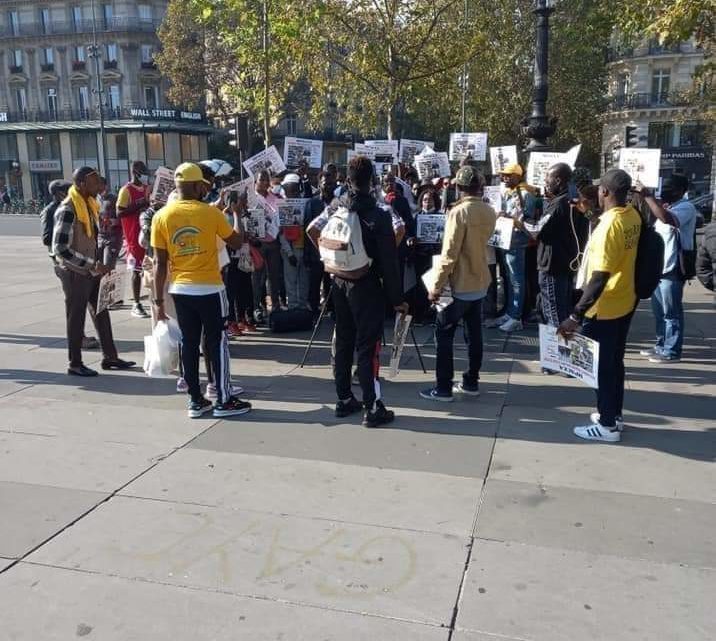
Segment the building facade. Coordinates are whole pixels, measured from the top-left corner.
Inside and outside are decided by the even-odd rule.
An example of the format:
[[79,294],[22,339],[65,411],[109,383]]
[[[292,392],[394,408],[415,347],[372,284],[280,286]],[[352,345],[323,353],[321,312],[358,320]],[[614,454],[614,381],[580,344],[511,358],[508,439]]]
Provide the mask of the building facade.
[[690,198],[701,201],[705,208],[711,208],[716,178],[713,140],[708,140],[706,128],[699,110],[688,104],[684,94],[693,88],[694,76],[698,66],[704,62],[704,55],[692,39],[673,46],[661,46],[653,42],[646,42],[636,47],[613,46],[608,52],[610,75],[608,105],[604,118],[602,142],[602,162],[604,170],[617,164],[620,148],[632,146],[661,149],[661,178],[676,173],[684,173],[691,181]]
[[[69,178],[74,168],[84,165],[97,166],[109,179],[114,190],[127,180],[131,160],[144,160],[151,169],[161,165],[173,167],[186,160],[199,160],[207,157],[207,138],[213,131],[203,113],[186,111],[169,104],[166,98],[167,85],[152,59],[160,44],[156,33],[166,11],[166,0],[112,0],[36,1],[0,0],[0,178],[4,177],[17,200],[46,200],[48,183],[55,178]],[[101,96],[105,133],[101,136],[99,100]]]

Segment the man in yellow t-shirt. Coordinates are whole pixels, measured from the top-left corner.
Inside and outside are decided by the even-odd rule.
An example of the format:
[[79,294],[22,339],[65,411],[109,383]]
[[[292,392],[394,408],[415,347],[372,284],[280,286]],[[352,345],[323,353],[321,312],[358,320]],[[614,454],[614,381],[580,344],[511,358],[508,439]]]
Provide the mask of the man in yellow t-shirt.
[[587,263],[586,278],[582,296],[569,318],[564,321],[557,330],[559,334],[569,338],[582,323],[582,334],[597,341],[600,345],[597,398],[597,411],[591,415],[591,425],[574,427],[574,433],[584,439],[611,442],[620,441],[624,423],[622,414],[625,376],[624,357],[628,332],[637,301],[635,289],[635,267],[642,222],[639,213],[626,202],[631,185],[631,177],[622,170],[609,170],[601,179],[598,194],[600,207],[603,212],[589,241],[586,258]]
[[168,291],[174,300],[178,323],[182,332],[182,364],[190,398],[188,414],[191,418],[197,418],[212,409],[212,403],[202,395],[199,380],[199,357],[202,332],[205,336],[205,346],[212,364],[217,392],[217,402],[213,409],[214,416],[221,417],[243,414],[251,410],[251,405],[231,395],[228,342],[225,330],[229,309],[228,302],[219,266],[217,237],[223,239],[231,249],[238,249],[243,245],[238,220],[233,228],[219,209],[201,202],[211,186],[204,178],[200,167],[192,163],[184,163],[175,170],[175,182],[178,198],[161,209],[152,220],[151,241],[155,256],[154,279],[154,303],[158,321],[167,319],[162,297],[169,267],[171,273]]

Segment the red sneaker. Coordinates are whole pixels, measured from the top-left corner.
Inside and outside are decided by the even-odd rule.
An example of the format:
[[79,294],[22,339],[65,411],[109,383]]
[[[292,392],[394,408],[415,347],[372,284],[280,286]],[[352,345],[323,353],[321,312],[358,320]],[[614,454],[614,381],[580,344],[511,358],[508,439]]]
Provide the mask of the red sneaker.
[[239,324],[235,322],[231,322],[228,324],[227,331],[229,337],[236,337],[241,336],[243,332],[240,328]]

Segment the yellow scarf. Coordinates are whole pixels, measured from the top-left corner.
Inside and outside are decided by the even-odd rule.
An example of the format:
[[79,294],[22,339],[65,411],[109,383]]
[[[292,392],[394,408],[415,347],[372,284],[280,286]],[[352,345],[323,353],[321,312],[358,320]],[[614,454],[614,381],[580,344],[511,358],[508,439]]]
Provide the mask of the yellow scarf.
[[[65,202],[71,201],[78,220],[83,226],[88,237],[93,238],[95,227],[99,226],[99,211],[100,207],[96,198],[91,197],[86,200],[73,184],[68,191],[68,195]],[[92,220],[90,219],[91,214]]]

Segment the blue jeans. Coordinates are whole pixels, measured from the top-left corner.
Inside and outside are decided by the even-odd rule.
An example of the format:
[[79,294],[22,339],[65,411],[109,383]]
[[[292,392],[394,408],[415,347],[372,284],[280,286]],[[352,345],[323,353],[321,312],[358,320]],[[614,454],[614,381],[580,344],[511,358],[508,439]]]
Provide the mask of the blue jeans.
[[684,315],[682,299],[683,295],[683,281],[675,270],[663,276],[652,296],[651,302],[656,324],[656,352],[666,357],[680,358],[683,344],[684,320]]
[[522,318],[525,295],[526,282],[525,265],[525,247],[511,249],[504,252],[505,263],[507,268],[506,291],[506,302],[507,300],[506,312],[512,319],[521,320]]
[[483,354],[481,299],[473,301],[467,301],[454,298],[452,303],[437,314],[435,334],[437,352],[436,357],[436,369],[437,389],[441,392],[452,394],[454,372],[453,351],[454,336],[460,320],[463,320],[464,337],[468,350],[468,369],[463,375],[463,383],[475,387],[478,383]]

